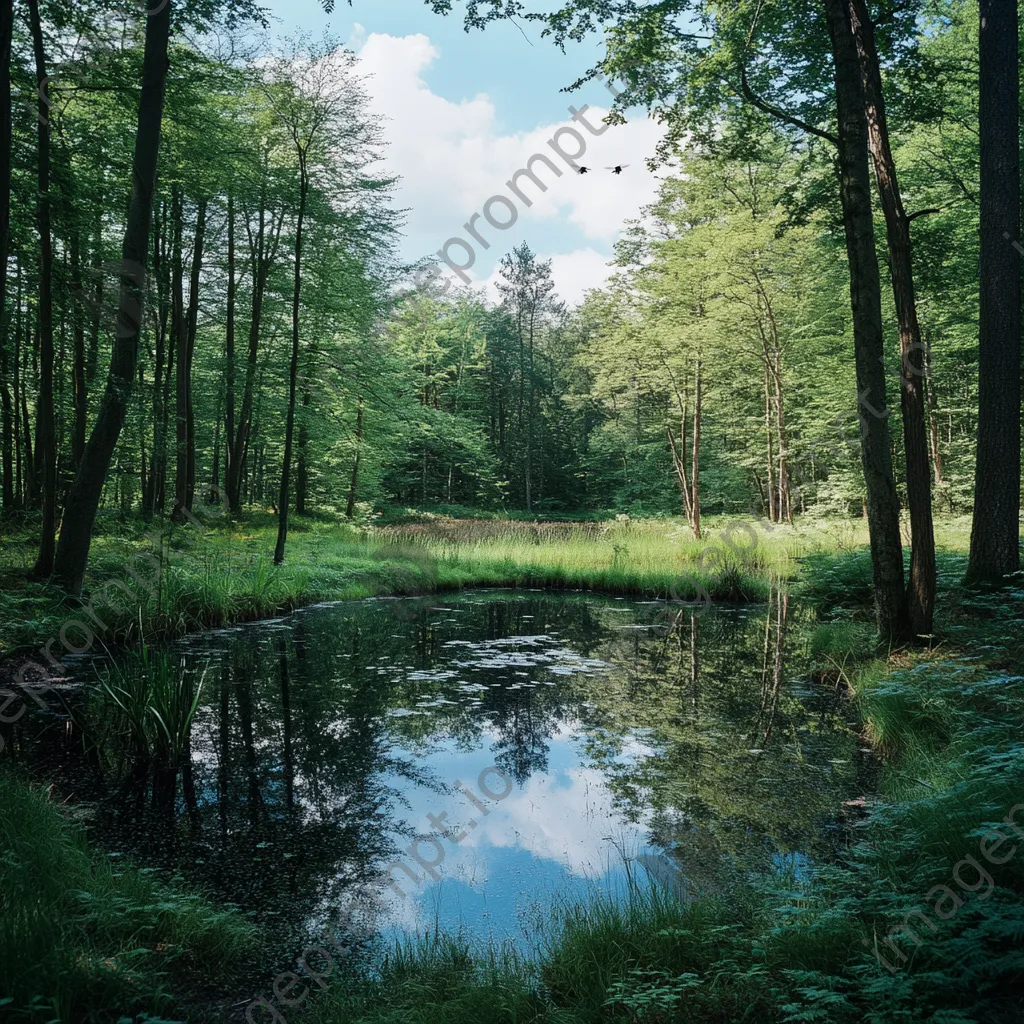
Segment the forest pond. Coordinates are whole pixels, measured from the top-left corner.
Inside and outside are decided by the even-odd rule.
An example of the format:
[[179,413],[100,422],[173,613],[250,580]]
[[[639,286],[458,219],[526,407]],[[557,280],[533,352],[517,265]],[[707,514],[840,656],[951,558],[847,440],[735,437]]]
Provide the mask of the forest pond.
[[[202,680],[199,704],[170,801],[154,799],[152,782],[116,776],[111,757],[83,744],[80,722],[88,722],[89,691],[71,691],[67,702],[73,721],[35,721],[25,746],[61,776],[98,841],[116,856],[127,853],[152,866],[173,868],[284,933],[318,934],[341,914],[344,927],[387,936],[443,926],[479,937],[527,943],[554,903],[625,891],[626,883],[678,885],[687,892],[716,891],[732,872],[775,865],[799,873],[843,840],[841,802],[864,792],[867,767],[846,701],[832,685],[809,681],[803,610],[778,593],[766,606],[692,610],[590,594],[478,591],[440,599],[383,599],[315,606],[283,618],[193,636],[170,648],[182,670]],[[95,680],[98,665],[81,661],[73,670],[82,680]]]

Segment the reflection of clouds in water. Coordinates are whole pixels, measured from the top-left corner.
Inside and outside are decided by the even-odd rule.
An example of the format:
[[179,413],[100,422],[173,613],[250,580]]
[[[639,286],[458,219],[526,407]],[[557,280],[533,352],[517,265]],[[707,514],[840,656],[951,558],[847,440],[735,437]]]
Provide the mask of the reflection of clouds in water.
[[[445,814],[443,825],[451,838],[444,840],[445,858],[437,870],[442,880],[432,882],[408,855],[401,858],[424,880],[415,884],[399,869],[392,874],[408,897],[404,900],[388,888],[381,891],[382,911],[391,926],[421,930],[439,921],[468,920],[492,906],[498,919],[508,922],[511,908],[539,899],[547,902],[582,886],[624,877],[623,857],[647,849],[645,823],[633,825],[621,820],[601,772],[578,764],[578,722],[563,723],[552,738],[552,771],[534,775],[501,802],[485,801],[489,813],[484,815],[465,797],[453,792],[453,799],[438,802],[436,793],[407,793],[411,805],[408,819],[427,833],[435,833],[426,816]],[[479,794],[475,773],[483,751],[451,754],[452,773]],[[637,754],[650,749],[640,743],[631,744]],[[465,837],[458,845],[451,840],[465,831]]]
[[556,861],[571,873],[595,877],[609,870],[609,836],[626,828],[634,839],[639,839],[639,829],[615,823],[616,813],[602,774],[595,769],[579,767],[529,779],[523,791],[515,793],[495,809],[478,831],[483,833],[482,840],[495,847],[515,846],[527,849],[534,857]]
[[[221,844],[227,871],[204,852],[213,879],[238,900],[292,902],[321,921],[355,905],[364,928],[466,927],[467,933],[500,938],[520,932],[526,911],[621,885],[628,855],[636,878],[660,878],[665,868],[648,835],[665,842],[695,885],[710,877],[721,834],[760,855],[766,834],[782,836],[768,848],[799,849],[809,789],[835,787],[849,755],[819,728],[801,707],[779,722],[775,735],[797,736],[808,761],[793,768],[790,747],[755,758],[746,751],[771,746],[753,727],[763,711],[764,616],[753,613],[749,630],[721,610],[701,622],[699,691],[694,688],[691,660],[665,659],[663,643],[645,636],[656,610],[606,599],[491,595],[455,601],[459,608],[408,606],[423,619],[408,627],[373,601],[299,612],[287,651],[290,690],[282,692],[282,632],[241,626],[216,639],[191,640],[189,651],[226,662],[221,681],[209,678],[191,741],[199,812],[209,824],[204,839]],[[421,879],[425,871],[404,853],[416,833],[436,833],[427,816],[445,814],[448,834],[469,833],[459,846],[445,839],[440,881],[414,882],[396,869],[406,900],[379,883],[390,860],[406,862]],[[480,770],[496,764],[517,780],[514,792],[484,815],[450,786],[458,778],[483,799],[477,781]],[[787,647],[786,675],[778,686],[795,702],[817,700],[817,689],[787,683],[794,674]],[[293,893],[275,882],[267,863],[295,874]],[[804,864],[776,862],[800,875]],[[221,791],[219,772],[223,755],[227,781]]]

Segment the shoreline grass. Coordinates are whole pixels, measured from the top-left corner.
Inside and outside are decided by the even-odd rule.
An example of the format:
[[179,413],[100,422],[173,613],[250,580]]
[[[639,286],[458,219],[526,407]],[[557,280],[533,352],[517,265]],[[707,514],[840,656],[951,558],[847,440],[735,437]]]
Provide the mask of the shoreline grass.
[[83,830],[40,788],[6,765],[0,773],[0,1018],[13,1022],[119,1020],[141,1014],[160,1016],[182,1004],[182,985],[203,979],[188,998],[210,998],[215,988],[253,959],[259,948],[256,930],[232,908],[220,908],[174,882],[158,880],[151,871],[130,866],[87,847]]
[[[255,517],[203,531],[186,524],[143,533],[143,523],[133,523],[134,535],[96,537],[82,603],[27,577],[36,554],[27,534],[6,538],[0,552],[0,663],[57,642],[66,623],[80,621],[110,648],[171,639],[196,631],[276,616],[313,603],[388,595],[414,595],[481,587],[597,590],[623,596],[743,603],[764,601],[774,578],[793,579],[803,556],[857,543],[859,524],[776,526],[769,532],[750,521],[709,520],[704,540],[697,542],[679,520],[624,520],[602,523],[533,523],[514,520],[435,520],[367,531],[313,519],[299,520],[291,533],[286,563],[274,567],[271,558],[276,527],[270,516]],[[82,632],[75,631],[73,643],[81,643]]]

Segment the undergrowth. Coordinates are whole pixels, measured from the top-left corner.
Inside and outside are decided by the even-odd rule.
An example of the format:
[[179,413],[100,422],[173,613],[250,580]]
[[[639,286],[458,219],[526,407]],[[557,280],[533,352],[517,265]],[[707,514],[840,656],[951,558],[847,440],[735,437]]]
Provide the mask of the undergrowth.
[[201,979],[204,986],[220,985],[257,951],[257,937],[253,928],[229,908],[219,908],[173,883],[87,848],[81,829],[47,797],[47,793],[6,768],[0,775],[0,1018],[13,1022],[99,1022],[156,1018],[173,1012],[177,1001],[170,993]]

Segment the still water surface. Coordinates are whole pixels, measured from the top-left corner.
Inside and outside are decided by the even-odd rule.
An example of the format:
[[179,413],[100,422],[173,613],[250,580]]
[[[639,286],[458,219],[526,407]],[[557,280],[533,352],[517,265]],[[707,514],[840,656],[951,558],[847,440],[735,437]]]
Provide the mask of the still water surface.
[[713,892],[735,871],[775,865],[799,872],[842,839],[837,813],[843,800],[859,794],[865,778],[849,709],[833,687],[808,682],[803,614],[782,595],[757,608],[690,611],[587,594],[479,591],[445,599],[386,599],[316,606],[282,619],[207,633],[174,645],[186,669],[203,678],[202,696],[173,810],[155,811],[147,794],[114,787],[91,758],[74,765],[71,783],[106,846],[179,871],[280,929],[316,934],[339,915],[367,931],[386,936],[440,926],[526,944],[553,904],[622,889],[627,878]]

